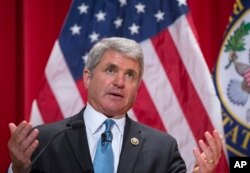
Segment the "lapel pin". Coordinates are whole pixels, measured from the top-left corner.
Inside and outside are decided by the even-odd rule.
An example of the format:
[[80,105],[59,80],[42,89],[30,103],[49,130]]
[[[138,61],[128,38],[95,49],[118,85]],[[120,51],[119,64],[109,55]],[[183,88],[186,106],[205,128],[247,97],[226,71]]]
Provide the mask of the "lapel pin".
[[132,139],[131,137],[131,144],[136,145],[140,144],[139,143],[139,140],[137,138],[133,137]]

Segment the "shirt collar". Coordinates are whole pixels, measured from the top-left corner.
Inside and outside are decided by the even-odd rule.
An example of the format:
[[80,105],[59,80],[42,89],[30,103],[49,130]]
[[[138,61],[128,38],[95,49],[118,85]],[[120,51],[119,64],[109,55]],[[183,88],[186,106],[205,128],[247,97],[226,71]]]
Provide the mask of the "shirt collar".
[[[93,135],[99,131],[102,127],[102,125],[107,118],[108,120],[108,117],[101,113],[97,111],[96,111],[88,102],[87,105],[83,115],[86,127],[89,129],[92,134]],[[119,116],[119,118],[110,118],[115,121],[115,124],[122,135],[123,135],[124,131],[125,123],[125,115],[123,116]]]

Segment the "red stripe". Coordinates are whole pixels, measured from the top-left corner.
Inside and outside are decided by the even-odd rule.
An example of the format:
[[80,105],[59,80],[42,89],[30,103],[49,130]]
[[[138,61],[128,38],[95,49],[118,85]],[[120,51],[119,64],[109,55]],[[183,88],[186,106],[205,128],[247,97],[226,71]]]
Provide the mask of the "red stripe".
[[133,107],[134,113],[135,113],[138,120],[138,121],[142,123],[150,126],[156,129],[166,132],[166,129],[163,124],[159,114],[154,105],[143,81],[141,83],[140,89],[139,87],[137,98]]
[[[189,76],[182,61],[173,41],[167,29],[156,36],[157,37],[152,38],[152,42],[155,48],[157,53],[160,60],[163,65],[175,93],[182,109],[184,113],[186,119],[191,129],[197,142],[200,139],[204,138],[204,132],[209,131],[211,132],[214,128],[206,111],[199,97]],[[226,159],[223,153],[220,162],[215,172],[228,172],[228,167]]]
[[46,78],[44,77],[43,81],[42,79],[42,84],[40,90],[37,100],[38,107],[39,109],[44,122],[45,123],[54,122],[60,120],[64,118],[58,104],[54,95],[51,90],[50,86],[49,86]]
[[188,22],[190,27],[191,27],[191,29],[196,39],[196,40],[200,40],[198,38],[198,34],[196,30],[196,27],[195,27],[191,13],[187,13],[186,16]]
[[76,84],[78,88],[82,98],[85,104],[86,102],[87,104],[87,91],[85,87],[84,86],[83,79],[82,78],[78,80],[77,79]]

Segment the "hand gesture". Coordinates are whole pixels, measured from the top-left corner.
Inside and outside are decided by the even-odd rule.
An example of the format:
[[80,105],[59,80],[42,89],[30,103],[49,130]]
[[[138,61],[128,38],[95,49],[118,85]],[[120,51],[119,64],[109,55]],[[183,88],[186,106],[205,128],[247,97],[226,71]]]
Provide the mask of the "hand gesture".
[[194,169],[193,173],[213,173],[220,159],[222,151],[222,139],[220,135],[217,130],[214,130],[212,136],[210,132],[205,132],[205,137],[207,142],[206,144],[203,140],[199,140],[199,145],[202,151],[202,153],[200,152],[198,148],[194,148],[193,152],[195,156],[197,161],[195,166]]
[[12,123],[9,124],[9,128],[10,130],[11,136],[8,142],[8,147],[12,163],[12,169],[14,173],[21,173],[26,170],[29,166],[31,162],[30,158],[35,149],[37,148],[38,144],[38,140],[36,139],[38,135],[38,130],[36,129],[32,130],[32,125],[26,121],[22,121],[18,126]]

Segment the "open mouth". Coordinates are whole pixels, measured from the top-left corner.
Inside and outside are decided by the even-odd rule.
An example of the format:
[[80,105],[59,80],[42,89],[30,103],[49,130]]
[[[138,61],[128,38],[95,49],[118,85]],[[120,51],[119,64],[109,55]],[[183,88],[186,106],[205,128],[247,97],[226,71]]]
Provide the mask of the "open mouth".
[[111,92],[107,94],[114,96],[115,97],[123,98],[124,97],[121,93]]

